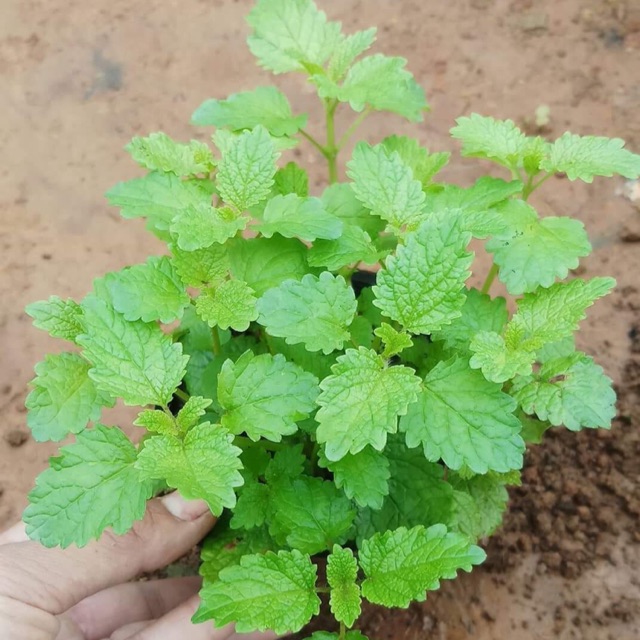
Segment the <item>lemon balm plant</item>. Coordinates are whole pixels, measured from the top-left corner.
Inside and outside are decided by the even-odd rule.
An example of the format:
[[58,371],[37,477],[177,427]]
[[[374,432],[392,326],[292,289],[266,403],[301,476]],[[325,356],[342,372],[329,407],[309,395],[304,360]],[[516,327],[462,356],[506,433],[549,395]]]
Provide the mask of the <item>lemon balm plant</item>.
[[[127,218],[145,217],[149,230],[168,244],[168,252],[99,279],[81,303],[54,297],[27,307],[36,325],[73,346],[40,362],[27,403],[29,424],[37,441],[58,440],[75,435],[37,480],[24,516],[29,536],[48,546],[84,545],[108,528],[122,535],[143,515],[147,498],[170,486],[189,498],[205,499],[220,522],[202,549],[203,600],[194,622],[236,623],[238,630],[298,631],[319,611],[321,593],[327,595],[340,632],[315,634],[317,639],[363,637],[351,629],[360,614],[361,598],[388,607],[405,607],[486,557],[475,543],[498,528],[507,502],[506,485],[518,483],[526,442],[538,442],[548,427],[608,428],[615,413],[611,381],[588,355],[575,350],[573,336],[588,307],[611,290],[614,280],[566,278],[591,248],[582,223],[564,216],[541,218],[527,200],[554,173],[589,182],[596,176],[640,176],[640,157],[624,149],[622,140],[564,134],[554,142],[527,136],[512,123],[478,115],[459,118],[451,133],[467,156],[489,159],[506,169],[505,179],[484,177],[468,188],[443,183],[438,176],[450,154],[430,152],[413,139],[395,135],[375,144],[359,142],[340,177],[336,158],[361,122],[373,111],[387,111],[417,123],[427,109],[424,93],[400,58],[365,54],[375,40],[375,29],[347,35],[309,0],[260,0],[249,14],[251,50],[265,70],[303,74],[316,89],[326,114],[326,139],[316,140],[279,90],[270,86],[204,102],[193,115],[193,124],[215,128],[212,147],[199,141],[181,144],[162,133],[133,139],[126,149],[149,174],[113,187],[107,198]],[[301,142],[312,144],[328,163],[328,187],[311,196],[306,171],[293,162],[278,164],[282,152]],[[147,431],[136,445],[120,429],[99,424],[101,411],[118,400],[141,409],[135,424]],[[468,245],[474,237],[483,241],[494,262],[480,290],[466,287],[475,259]],[[505,299],[489,295],[496,276],[515,299],[515,312],[509,315]],[[336,132],[334,115],[348,106],[356,113],[346,132]],[[380,265],[372,287],[353,280],[363,265]],[[326,579],[318,580],[317,562],[326,557]]]

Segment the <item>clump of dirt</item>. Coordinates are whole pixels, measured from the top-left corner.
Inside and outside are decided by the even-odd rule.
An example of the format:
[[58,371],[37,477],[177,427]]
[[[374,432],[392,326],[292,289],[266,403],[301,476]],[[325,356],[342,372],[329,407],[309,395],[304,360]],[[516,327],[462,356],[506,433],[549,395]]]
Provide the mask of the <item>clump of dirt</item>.
[[13,429],[4,434],[4,439],[10,447],[16,448],[22,446],[29,438],[28,432],[22,429]]

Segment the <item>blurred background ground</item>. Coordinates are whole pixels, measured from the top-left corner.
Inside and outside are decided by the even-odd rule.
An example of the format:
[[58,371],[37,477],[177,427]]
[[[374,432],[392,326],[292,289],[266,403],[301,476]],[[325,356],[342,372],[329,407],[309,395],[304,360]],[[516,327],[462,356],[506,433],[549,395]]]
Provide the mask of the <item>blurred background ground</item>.
[[[162,250],[137,221],[122,221],[101,196],[110,186],[139,172],[121,148],[134,135],[163,130],[180,140],[207,135],[188,126],[189,115],[201,101],[273,82],[256,67],[244,43],[249,0],[168,0],[152,4],[138,0],[3,0],[0,24],[0,149],[0,299],[0,528],[19,517],[33,480],[57,447],[29,441],[23,405],[33,366],[48,351],[65,348],[33,329],[22,310],[28,302],[51,295],[83,297],[94,277]],[[640,382],[639,308],[640,220],[638,185],[601,179],[588,186],[554,178],[533,200],[544,214],[575,216],[584,222],[597,249],[581,268],[586,276],[615,275],[618,291],[595,307],[585,323],[579,346],[598,358],[616,382],[621,398],[620,415],[611,434],[556,432],[528,455],[523,487],[514,492],[512,509],[502,532],[488,545],[489,561],[484,568],[447,585],[424,605],[393,613],[372,608],[365,612],[364,623],[372,638],[455,640],[541,639],[630,640],[640,637],[640,583],[638,393]],[[361,131],[373,141],[393,132],[415,134],[433,150],[456,150],[447,133],[455,117],[472,111],[511,119],[535,129],[535,110],[543,104],[551,108],[544,134],[555,137],[565,131],[623,137],[633,151],[640,152],[640,0],[321,0],[322,7],[349,30],[379,26],[377,50],[409,58],[409,66],[426,89],[433,110],[424,123],[414,127],[394,117],[375,115]],[[320,116],[312,92],[298,76],[275,80],[290,96],[296,109]],[[455,155],[444,177],[466,186],[487,168]],[[320,189],[325,170],[309,146],[298,150]],[[129,415],[120,408],[109,417],[125,425]],[[487,264],[481,260],[476,281],[480,280]]]

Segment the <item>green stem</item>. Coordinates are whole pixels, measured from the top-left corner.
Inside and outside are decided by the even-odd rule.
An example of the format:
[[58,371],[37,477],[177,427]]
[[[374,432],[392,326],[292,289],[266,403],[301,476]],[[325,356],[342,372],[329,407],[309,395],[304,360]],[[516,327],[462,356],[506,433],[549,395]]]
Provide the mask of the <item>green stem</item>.
[[346,636],[346,626],[344,622],[340,622],[339,639],[340,640],[345,640]]
[[526,201],[531,194],[540,186],[554,174],[548,173],[537,182],[534,182],[533,175],[529,180],[529,181],[523,190],[522,199]]
[[329,173],[329,184],[337,183],[337,155],[339,150],[336,145],[335,132],[335,112],[339,103],[334,100],[325,101],[326,123],[326,128],[327,136],[325,149]]
[[319,143],[316,139],[304,130],[300,129],[299,133],[315,147],[323,156],[327,157],[327,151],[323,145]]
[[483,284],[480,292],[487,295],[489,291],[494,280],[498,273],[499,267],[494,263],[491,268]]
[[221,346],[219,334],[217,326],[214,326],[211,330],[212,337],[213,343],[213,352],[215,356],[220,355],[221,351]]
[[189,394],[178,388],[174,391],[174,395],[182,400],[186,403],[190,398]]
[[337,145],[337,151],[341,150],[366,118],[371,112],[369,109],[364,109],[353,122],[340,139]]

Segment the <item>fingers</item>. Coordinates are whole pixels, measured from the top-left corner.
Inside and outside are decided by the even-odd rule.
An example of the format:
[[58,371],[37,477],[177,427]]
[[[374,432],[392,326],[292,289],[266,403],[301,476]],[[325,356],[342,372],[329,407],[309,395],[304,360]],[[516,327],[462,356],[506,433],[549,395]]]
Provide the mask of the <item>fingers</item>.
[[214,524],[214,519],[205,503],[200,501],[186,502],[176,493],[149,501],[144,519],[136,524],[131,532],[121,537],[105,532],[99,541],[92,543],[85,548],[47,549],[33,541],[0,545],[0,597],[5,596],[56,615],[64,612],[88,596],[113,585],[128,581],[142,572],[155,570],[179,558],[197,543]]
[[188,577],[144,582],[126,583],[109,588],[85,599],[70,609],[66,614],[83,632],[86,640],[103,640],[122,627],[142,621],[150,621],[161,617],[198,592],[201,582],[200,577]]
[[9,529],[1,533],[0,534],[0,545],[12,543],[17,542],[23,542],[28,540],[28,536],[26,534],[26,530],[25,526],[23,522],[18,522]]

